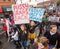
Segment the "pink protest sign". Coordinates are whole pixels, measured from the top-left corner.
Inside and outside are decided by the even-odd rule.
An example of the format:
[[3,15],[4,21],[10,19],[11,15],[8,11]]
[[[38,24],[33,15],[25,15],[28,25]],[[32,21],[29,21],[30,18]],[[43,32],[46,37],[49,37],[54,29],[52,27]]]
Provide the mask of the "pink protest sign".
[[17,5],[12,5],[12,7],[14,19],[15,24],[20,24],[25,23],[29,23],[28,12],[28,4],[21,4]]

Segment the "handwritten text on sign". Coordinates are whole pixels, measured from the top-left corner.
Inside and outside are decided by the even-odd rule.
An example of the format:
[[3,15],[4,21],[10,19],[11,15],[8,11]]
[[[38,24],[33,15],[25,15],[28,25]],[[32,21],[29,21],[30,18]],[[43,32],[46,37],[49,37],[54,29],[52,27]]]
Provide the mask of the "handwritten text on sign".
[[29,8],[29,18],[32,20],[37,21],[41,21],[45,10],[41,8]]
[[[14,18],[15,24],[28,23],[28,5],[26,4],[21,4],[17,5],[13,5],[12,7]],[[26,20],[26,21],[25,22],[25,20]]]

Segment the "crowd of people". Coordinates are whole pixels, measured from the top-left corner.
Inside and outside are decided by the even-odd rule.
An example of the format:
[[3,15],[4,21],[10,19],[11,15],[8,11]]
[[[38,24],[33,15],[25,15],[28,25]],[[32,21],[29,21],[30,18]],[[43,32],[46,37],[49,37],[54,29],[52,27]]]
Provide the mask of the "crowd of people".
[[[60,49],[60,31],[58,31],[60,28],[60,11],[57,12],[56,10],[50,10],[46,9],[46,10],[43,17],[42,22],[38,22],[36,21],[30,20],[29,24],[25,24],[15,25],[13,19],[14,18],[8,18],[9,15],[4,15],[8,17],[4,18],[4,22],[3,20],[4,24],[4,27],[3,25],[4,29],[3,27],[4,30],[6,34],[6,38],[8,38],[8,42],[11,42],[9,41],[13,42],[16,47],[17,48],[22,49],[23,46],[24,49],[28,49],[26,48],[31,49]],[[7,32],[7,28],[6,23],[8,26],[7,22],[9,22],[9,33]]]
[[[49,30],[50,31],[46,31],[43,35],[42,33],[44,32],[38,34],[40,35],[37,36],[38,33],[35,32],[35,28],[41,24],[39,23],[36,24],[36,26],[34,21],[31,21],[29,25],[27,26],[24,24],[19,25],[19,29],[17,26],[12,28],[11,29],[9,33],[8,38],[10,38],[10,41],[14,41],[13,42],[16,46],[16,48],[21,48],[23,45],[24,49],[29,48],[30,48],[31,45],[32,49],[47,49],[58,48],[56,49],[60,48],[60,35],[57,31],[57,26],[55,25],[50,25]],[[29,40],[29,45],[28,43]]]

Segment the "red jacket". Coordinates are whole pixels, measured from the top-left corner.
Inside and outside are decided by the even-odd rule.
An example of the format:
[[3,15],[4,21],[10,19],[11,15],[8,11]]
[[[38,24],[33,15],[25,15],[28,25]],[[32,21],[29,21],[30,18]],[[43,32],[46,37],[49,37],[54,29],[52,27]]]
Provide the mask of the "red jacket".
[[[5,32],[6,30],[7,32],[7,27],[5,23],[3,28]],[[6,20],[3,21],[6,23]]]

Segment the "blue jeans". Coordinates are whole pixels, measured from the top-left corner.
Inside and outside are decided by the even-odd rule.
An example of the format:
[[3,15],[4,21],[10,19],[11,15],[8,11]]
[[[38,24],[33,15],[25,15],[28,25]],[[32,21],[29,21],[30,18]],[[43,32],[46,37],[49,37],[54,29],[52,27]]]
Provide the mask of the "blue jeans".
[[54,45],[49,44],[50,49],[51,49],[55,46]]
[[28,47],[27,46],[27,41],[25,40],[24,42],[23,40],[21,41],[24,48]]

